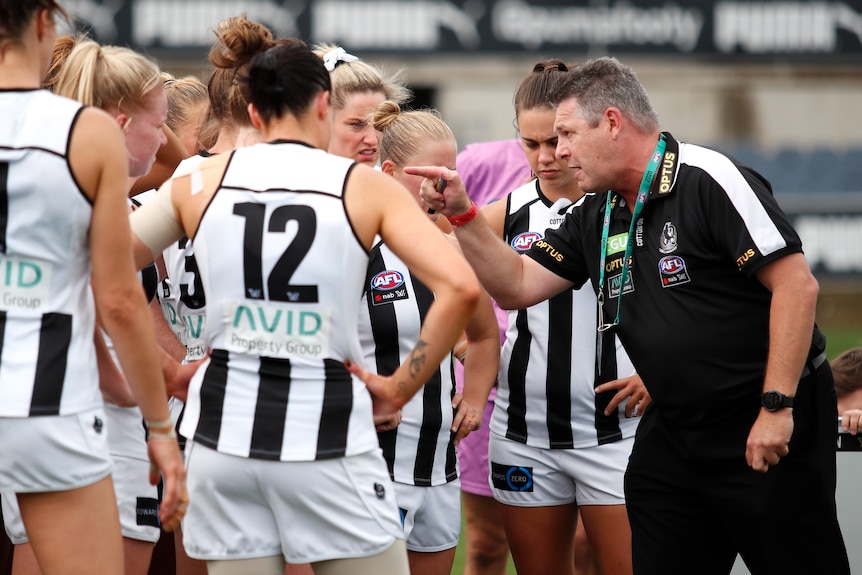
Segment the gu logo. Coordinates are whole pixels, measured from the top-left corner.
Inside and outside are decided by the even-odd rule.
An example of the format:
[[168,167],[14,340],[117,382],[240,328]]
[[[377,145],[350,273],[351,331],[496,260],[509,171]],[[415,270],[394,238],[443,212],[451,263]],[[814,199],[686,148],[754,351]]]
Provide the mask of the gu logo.
[[535,242],[544,238],[540,233],[530,231],[519,234],[511,240],[510,244],[515,250],[522,251],[527,251],[531,246]]
[[372,279],[370,283],[372,289],[381,290],[393,290],[404,284],[404,277],[400,272],[393,270],[386,270],[375,275]]

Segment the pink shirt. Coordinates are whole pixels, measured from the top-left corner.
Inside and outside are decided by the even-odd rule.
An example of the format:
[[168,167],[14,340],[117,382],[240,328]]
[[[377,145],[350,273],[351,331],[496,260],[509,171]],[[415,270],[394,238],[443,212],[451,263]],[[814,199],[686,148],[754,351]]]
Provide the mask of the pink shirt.
[[[520,140],[512,139],[468,144],[457,157],[456,168],[466,188],[468,195],[478,207],[482,207],[496,200],[504,198],[512,191],[533,178],[531,170],[525,156]],[[504,340],[508,321],[507,312],[498,308],[495,303],[494,307],[500,330],[501,345]],[[462,384],[461,366],[459,362],[457,369],[459,388]],[[489,400],[493,400],[496,390],[492,389]]]

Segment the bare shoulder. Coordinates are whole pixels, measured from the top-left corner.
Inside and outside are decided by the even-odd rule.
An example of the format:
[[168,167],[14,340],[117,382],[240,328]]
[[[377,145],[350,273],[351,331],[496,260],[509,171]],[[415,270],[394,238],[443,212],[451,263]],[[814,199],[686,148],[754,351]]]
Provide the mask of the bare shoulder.
[[357,163],[352,170],[348,180],[348,188],[355,187],[362,189],[376,190],[379,189],[387,193],[385,190],[396,190],[401,187],[392,177],[379,170],[370,167],[364,164]]
[[[84,107],[81,112],[72,133],[71,147],[70,154],[82,155],[91,152],[108,149],[125,150],[124,138],[117,122],[107,113],[95,107]],[[117,142],[121,144],[120,148],[116,148]]]
[[199,162],[188,162],[179,168],[170,181],[172,202],[184,228],[192,238],[204,211],[221,183],[232,154],[226,153],[209,157]]
[[402,218],[405,224],[410,221],[411,210],[419,211],[414,200],[406,189],[392,177],[380,171],[364,165],[355,165],[347,181],[344,196],[344,203],[347,214],[355,231],[366,248],[370,247],[375,236],[386,226],[386,222]]
[[121,182],[126,178],[128,167],[124,137],[116,121],[108,113],[93,107],[86,107],[82,111],[72,132],[69,147],[69,162],[73,173],[85,193],[92,199],[96,197],[100,184],[107,180],[114,181],[118,178]]

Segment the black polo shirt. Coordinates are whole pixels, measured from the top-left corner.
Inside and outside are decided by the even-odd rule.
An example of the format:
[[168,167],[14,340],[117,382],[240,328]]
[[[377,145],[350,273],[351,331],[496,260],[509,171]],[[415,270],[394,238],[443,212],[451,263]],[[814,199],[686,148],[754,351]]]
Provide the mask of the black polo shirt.
[[[769,184],[757,173],[712,150],[676,141],[667,133],[667,148],[635,228],[632,262],[623,295],[618,333],[636,368],[643,379],[660,414],[679,430],[703,430],[727,420],[756,418],[767,358],[770,293],[752,274],[763,265],[788,254],[801,251],[801,241],[773,197]],[[557,232],[549,230],[544,241],[536,242],[527,254],[545,267],[579,286],[589,279],[597,290],[606,194],[595,194],[573,209]],[[613,196],[605,277],[605,322],[612,322],[616,314],[620,278],[631,214],[622,197]],[[825,342],[817,332],[813,346],[822,351]]]

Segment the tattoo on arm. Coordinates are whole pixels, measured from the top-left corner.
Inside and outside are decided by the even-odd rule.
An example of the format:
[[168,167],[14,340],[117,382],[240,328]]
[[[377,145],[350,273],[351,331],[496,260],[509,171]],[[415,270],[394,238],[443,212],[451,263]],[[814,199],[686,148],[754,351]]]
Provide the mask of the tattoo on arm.
[[409,387],[406,381],[400,381],[397,383],[397,387],[400,395],[405,396],[409,393],[408,392]]
[[427,358],[425,350],[428,344],[420,339],[411,353],[409,360],[409,372],[411,377],[415,380],[419,372],[423,368]]

